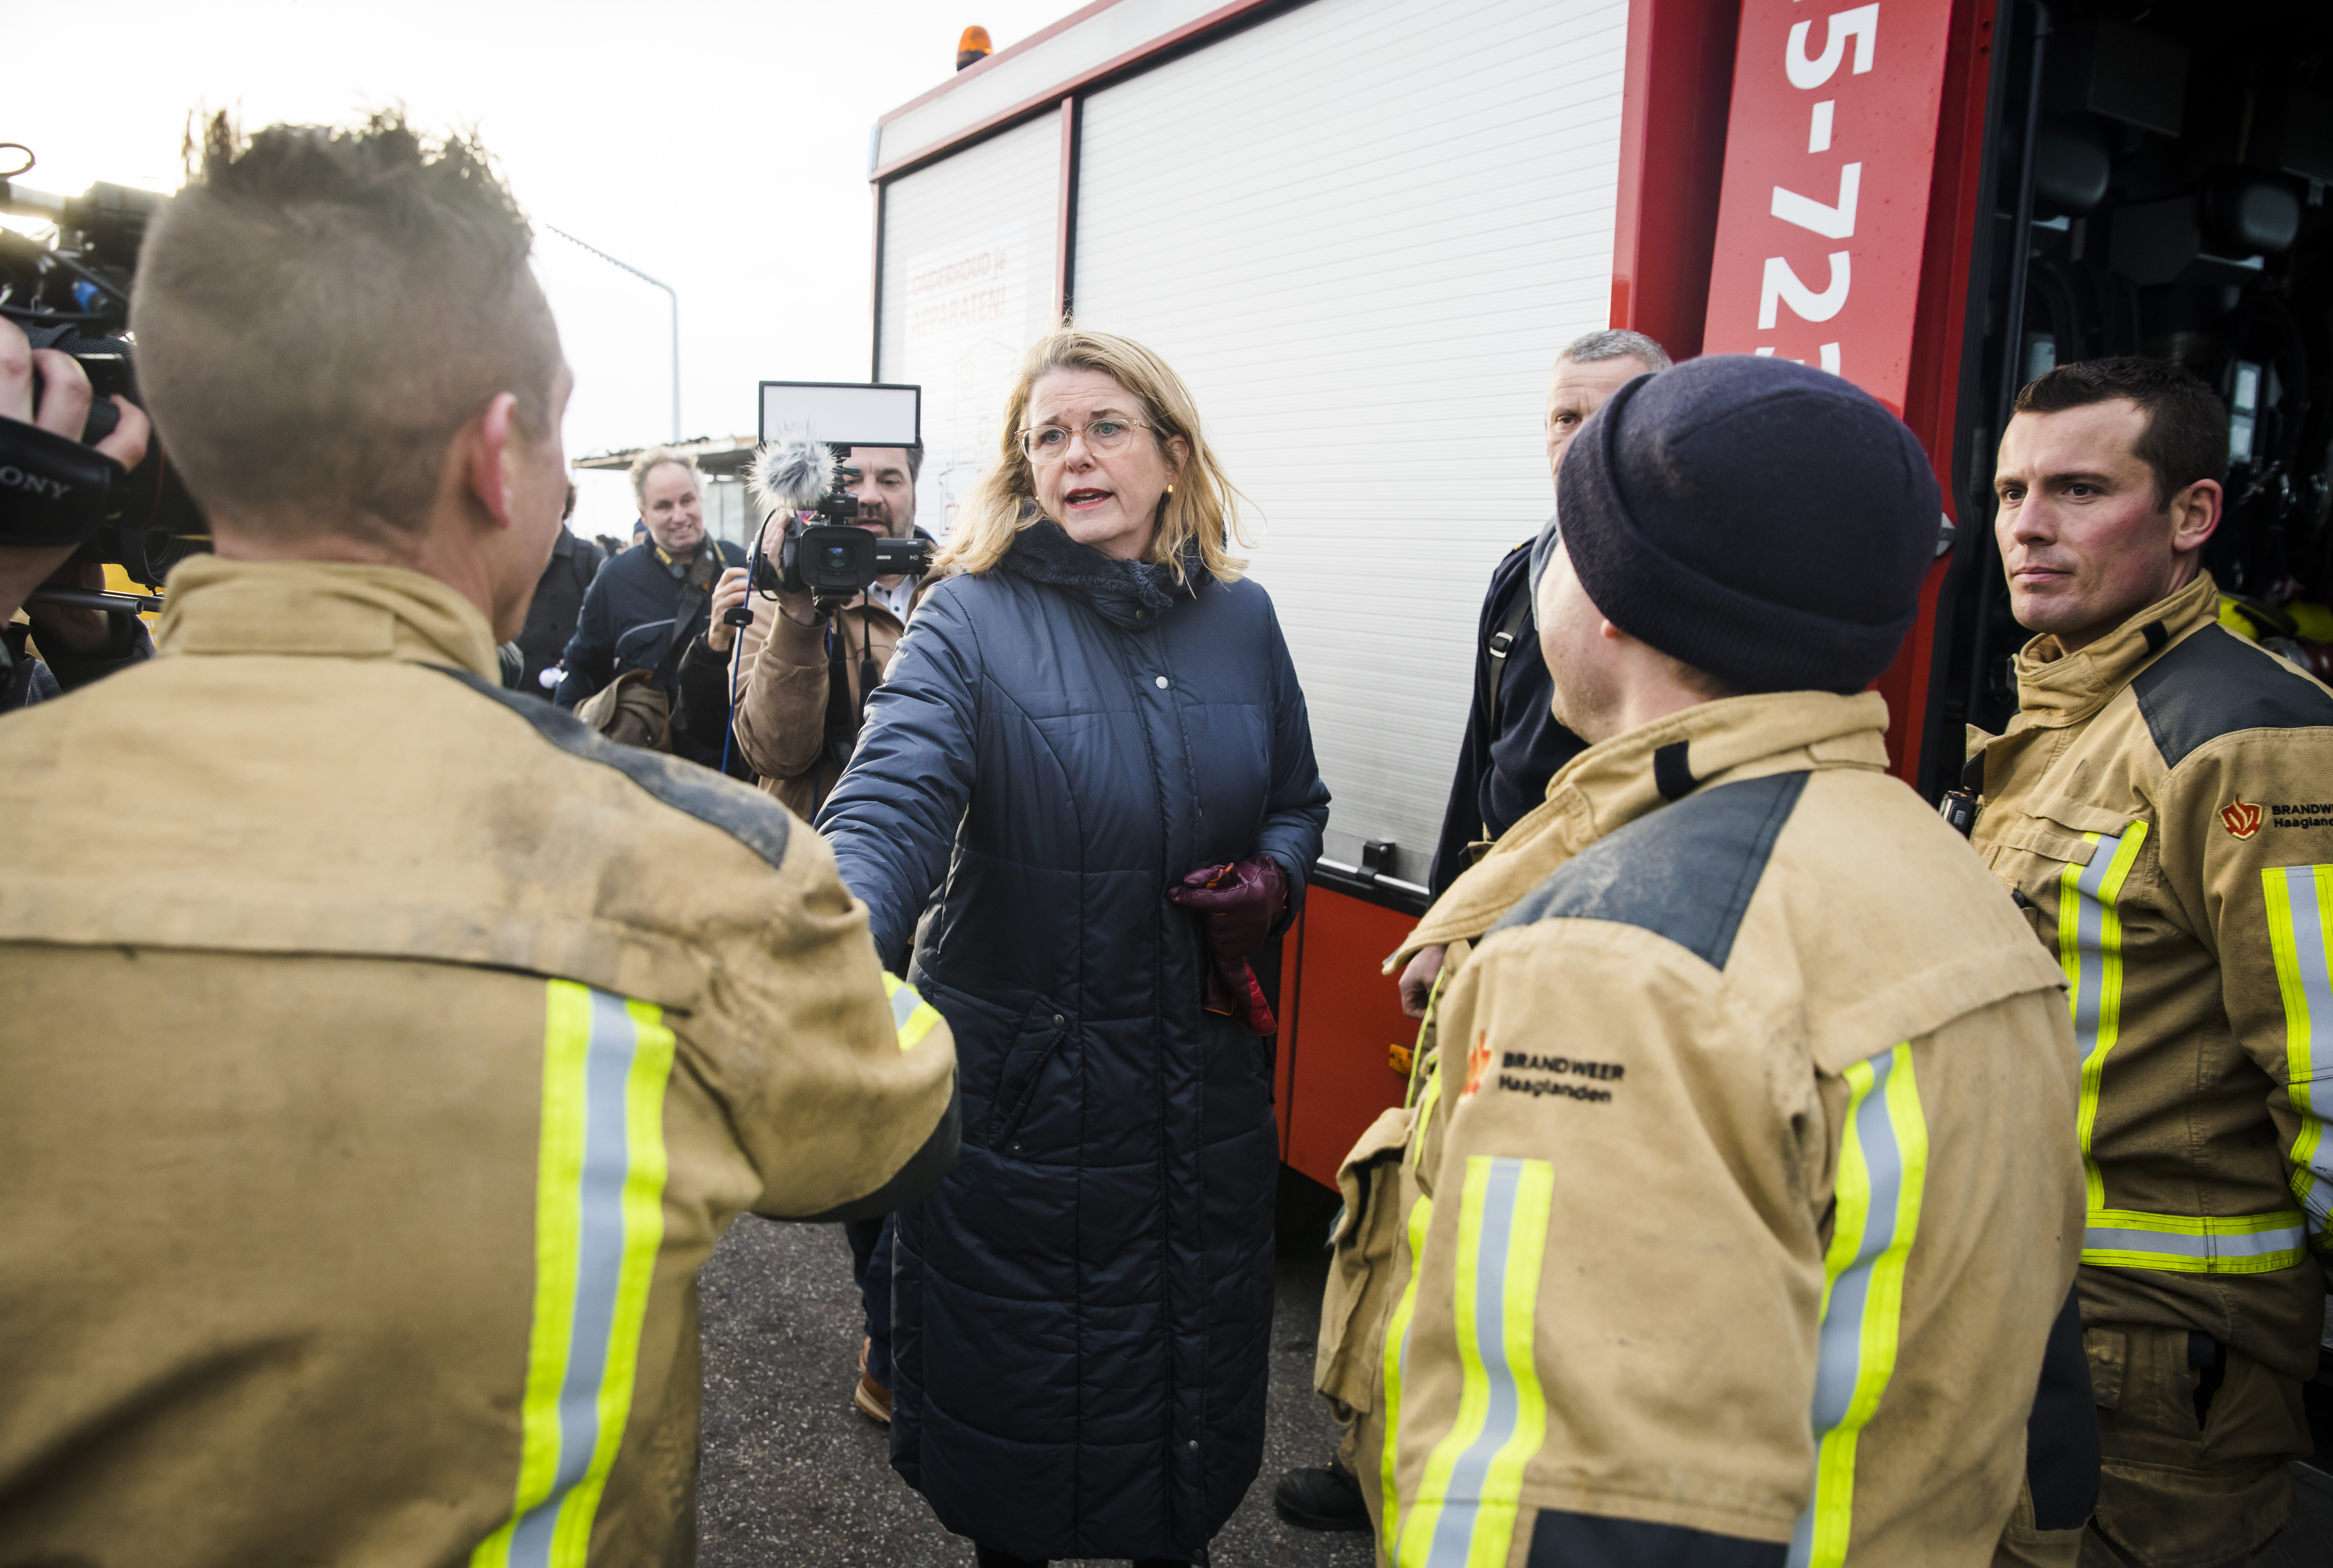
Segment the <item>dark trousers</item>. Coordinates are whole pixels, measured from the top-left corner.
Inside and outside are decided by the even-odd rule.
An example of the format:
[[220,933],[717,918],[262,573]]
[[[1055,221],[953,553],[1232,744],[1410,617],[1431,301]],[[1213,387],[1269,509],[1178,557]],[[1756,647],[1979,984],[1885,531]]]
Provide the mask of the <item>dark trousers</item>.
[[891,1277],[892,1220],[888,1216],[875,1219],[846,1221],[841,1226],[852,1251],[854,1277],[861,1296],[869,1347],[867,1373],[886,1389],[893,1388]]

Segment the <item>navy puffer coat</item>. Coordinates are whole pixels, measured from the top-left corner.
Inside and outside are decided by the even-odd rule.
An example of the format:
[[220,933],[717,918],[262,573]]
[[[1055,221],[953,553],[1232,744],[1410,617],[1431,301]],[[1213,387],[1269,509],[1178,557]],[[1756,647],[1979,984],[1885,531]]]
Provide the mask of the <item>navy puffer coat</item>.
[[1165,1557],[1197,1561],[1258,1472],[1263,1440],[1277,1150],[1267,1044],[1202,1009],[1205,962],[1195,923],[1165,895],[1186,870],[1263,853],[1280,862],[1296,905],[1328,815],[1303,702],[1269,597],[1253,582],[1218,582],[1199,568],[1180,589],[1162,565],[1111,560],[1038,521],[995,570],[944,581],[926,598],[870,707],[857,754],[819,819],[892,968],[914,942],[913,981],[951,1023],[959,1056],[965,1142],[955,1171],[898,1220],[894,1254],[894,1464],[950,1530],[1018,1557]]

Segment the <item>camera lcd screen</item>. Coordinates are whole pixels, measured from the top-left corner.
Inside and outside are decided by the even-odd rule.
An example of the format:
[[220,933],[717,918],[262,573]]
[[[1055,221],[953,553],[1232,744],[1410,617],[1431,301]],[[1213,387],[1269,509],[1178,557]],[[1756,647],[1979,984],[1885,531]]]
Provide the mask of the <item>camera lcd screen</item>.
[[813,439],[831,445],[853,446],[907,446],[918,443],[920,429],[920,386],[893,384],[779,382],[761,382],[760,434],[764,440],[779,430],[806,427]]

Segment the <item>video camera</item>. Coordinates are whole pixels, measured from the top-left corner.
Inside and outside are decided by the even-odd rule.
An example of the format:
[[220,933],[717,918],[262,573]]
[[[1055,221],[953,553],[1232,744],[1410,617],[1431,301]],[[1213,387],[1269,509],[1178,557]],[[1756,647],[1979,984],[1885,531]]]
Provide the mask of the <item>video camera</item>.
[[765,592],[809,590],[820,598],[849,599],[878,578],[890,575],[921,576],[931,567],[932,547],[926,540],[878,538],[858,523],[840,521],[859,515],[859,501],[845,486],[860,477],[859,468],[844,465],[837,467],[838,489],[820,500],[815,524],[799,516],[788,525],[777,561],[758,556],[754,568],[754,587]]
[[[45,244],[12,230],[0,229],[0,312],[24,330],[34,349],[55,349],[79,360],[91,385],[93,397],[82,441],[91,445],[110,435],[120,418],[110,396],[140,404],[132,345],[127,338],[131,282],[148,223],[163,198],[152,193],[100,182],[78,198],[50,195],[14,183],[34,162],[19,143],[0,146],[24,155],[0,181],[0,211],[48,219],[55,228]],[[43,534],[21,542],[61,544],[79,537],[77,560],[120,565],[138,582],[158,583],[180,559],[209,550],[209,526],[157,439],[137,468],[127,473],[84,445],[80,454],[43,454],[50,462],[68,462],[87,483],[103,491],[93,515],[79,506],[40,520],[21,512],[24,527],[0,530],[0,542],[17,542],[22,531]],[[43,588],[31,598],[120,612],[159,607],[151,598]],[[0,434],[0,442],[31,440],[21,429]]]
[[[821,615],[859,595],[880,576],[920,576],[931,567],[932,547],[925,539],[879,539],[859,523],[860,503],[849,488],[861,472],[840,462],[851,447],[907,447],[918,443],[920,387],[900,385],[768,382],[761,383],[763,442],[753,466],[750,492],[768,516],[792,513],[775,560],[763,554],[757,540],[752,569],[752,585],[761,592],[809,591]],[[751,612],[741,607],[724,617],[730,625],[748,625]]]

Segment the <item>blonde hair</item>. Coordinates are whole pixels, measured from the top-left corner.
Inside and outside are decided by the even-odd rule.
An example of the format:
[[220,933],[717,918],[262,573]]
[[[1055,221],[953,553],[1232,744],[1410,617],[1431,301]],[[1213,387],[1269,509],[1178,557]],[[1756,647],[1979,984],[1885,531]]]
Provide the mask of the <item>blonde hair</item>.
[[699,473],[695,457],[668,446],[658,445],[644,449],[636,455],[629,466],[629,477],[638,502],[645,508],[645,485],[648,475],[654,468],[667,464],[680,465],[695,478]]
[[1195,547],[1209,572],[1220,581],[1237,580],[1247,562],[1227,552],[1230,540],[1253,544],[1238,513],[1239,492],[1230,485],[1202,433],[1195,405],[1181,378],[1155,352],[1124,337],[1080,330],[1066,322],[1030,349],[1018,372],[1007,403],[997,462],[977,483],[935,566],[974,573],[986,572],[1003,559],[1019,532],[1037,521],[1033,470],[1020,440],[1036,382],[1058,369],[1092,370],[1110,377],[1138,399],[1153,438],[1161,447],[1178,435],[1188,445],[1189,456],[1174,476],[1143,559],[1168,566],[1178,584],[1186,581],[1183,555]]

